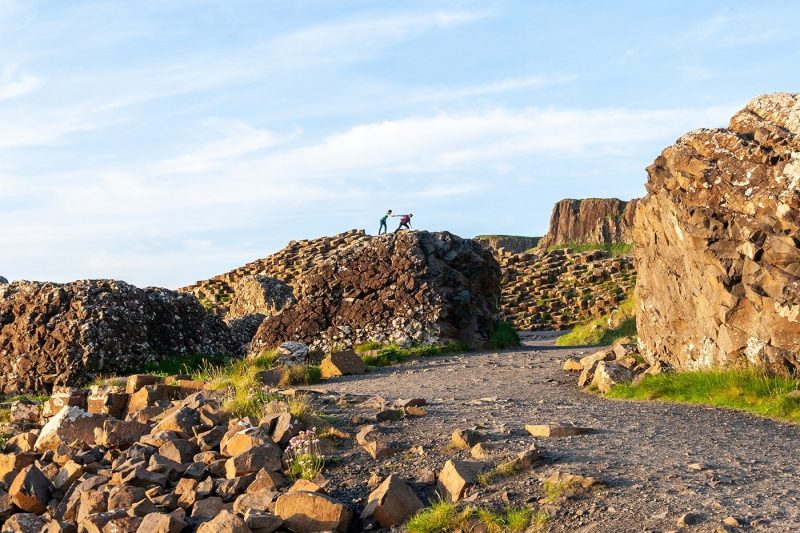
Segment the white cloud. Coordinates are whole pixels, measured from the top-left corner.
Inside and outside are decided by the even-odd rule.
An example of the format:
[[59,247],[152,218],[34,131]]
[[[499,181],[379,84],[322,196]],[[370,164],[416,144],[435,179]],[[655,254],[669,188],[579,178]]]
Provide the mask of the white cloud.
[[487,95],[557,85],[569,83],[577,79],[575,75],[552,75],[548,76],[539,75],[501,80],[480,85],[444,88],[418,89],[412,97],[410,101],[449,100]]
[[29,74],[24,74],[14,79],[9,79],[11,76],[4,76],[0,77],[0,101],[7,100],[25,95],[34,91],[41,87],[43,82],[40,78]]

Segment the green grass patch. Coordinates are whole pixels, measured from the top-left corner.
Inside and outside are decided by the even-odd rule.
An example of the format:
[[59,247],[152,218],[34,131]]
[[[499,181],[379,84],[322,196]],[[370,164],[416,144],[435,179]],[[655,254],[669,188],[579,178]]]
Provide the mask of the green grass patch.
[[464,344],[453,340],[443,344],[427,345],[417,345],[405,347],[393,343],[387,344],[371,341],[355,347],[355,351],[367,365],[377,367],[394,365],[412,357],[421,357],[436,356],[467,351],[470,349]]
[[625,337],[635,338],[637,334],[635,315],[635,305],[632,295],[619,305],[616,311],[622,315],[619,319],[618,326],[613,328],[608,325],[610,314],[604,315],[587,323],[575,326],[571,332],[558,338],[555,344],[559,346],[602,345],[612,344],[615,340]]
[[489,340],[489,347],[497,349],[504,349],[512,347],[516,347],[520,345],[520,337],[510,323],[502,321],[495,324],[492,334]]
[[144,365],[140,373],[164,376],[180,374],[184,374],[193,375],[198,371],[209,367],[225,365],[231,361],[230,357],[226,355],[192,354],[187,354],[183,355],[175,355],[166,357],[157,361],[148,363]]
[[477,511],[478,518],[484,527],[491,533],[521,533],[527,531],[540,531],[545,525],[549,517],[546,513],[527,507],[519,507],[511,506],[498,511],[482,509]]
[[564,243],[548,247],[548,251],[563,249],[568,249],[575,252],[581,252],[597,250],[603,250],[614,256],[630,256],[633,252],[633,245],[626,243]]
[[646,376],[637,384],[618,384],[607,393],[609,397],[640,400],[653,400],[699,404],[741,410],[769,417],[796,423],[800,423],[800,398],[797,393],[790,395],[792,391],[800,390],[800,379],[787,377],[770,376],[749,370],[719,370],[715,371],[703,371],[668,373]]
[[427,508],[420,511],[407,522],[405,528],[408,533],[446,533],[451,532],[467,524],[474,512],[474,508],[468,507],[460,511],[456,505],[445,501],[439,501]]
[[488,485],[497,479],[510,476],[519,472],[523,469],[516,460],[512,460],[500,464],[488,471],[479,473],[476,477],[476,482],[481,485]]

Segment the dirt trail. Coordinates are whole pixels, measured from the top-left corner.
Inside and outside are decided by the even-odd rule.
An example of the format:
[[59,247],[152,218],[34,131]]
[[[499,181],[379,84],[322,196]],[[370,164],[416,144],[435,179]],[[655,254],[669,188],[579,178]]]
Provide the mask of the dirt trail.
[[[520,349],[498,353],[479,353],[423,359],[357,376],[351,376],[325,382],[330,390],[397,398],[425,397],[430,403],[428,417],[401,422],[400,431],[408,444],[430,444],[432,459],[440,466],[452,453],[445,448],[452,429],[482,424],[492,440],[519,451],[534,440],[523,430],[526,423],[563,423],[598,428],[598,434],[566,438],[535,439],[546,460],[532,470],[487,489],[489,502],[503,490],[509,490],[512,502],[520,503],[537,498],[538,479],[555,468],[600,478],[609,485],[594,496],[566,504],[551,523],[554,531],[667,531],[677,529],[676,521],[684,512],[698,513],[702,521],[690,531],[716,531],[724,518],[731,515],[748,524],[744,531],[800,531],[800,453],[800,427],[728,410],[662,403],[645,403],[608,400],[580,391],[575,384],[577,376],[560,370],[565,358],[592,352],[584,348],[556,348],[551,338],[528,337]],[[697,472],[688,466],[698,462],[708,467]],[[413,478],[413,472],[400,472]]]

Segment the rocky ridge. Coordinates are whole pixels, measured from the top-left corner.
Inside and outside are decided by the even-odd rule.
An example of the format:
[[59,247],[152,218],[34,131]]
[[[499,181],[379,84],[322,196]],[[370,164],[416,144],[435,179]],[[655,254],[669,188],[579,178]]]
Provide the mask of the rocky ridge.
[[535,247],[539,241],[539,237],[531,237],[507,235],[481,235],[475,237],[475,240],[495,251],[503,251],[513,253],[521,253],[529,250]]
[[650,362],[663,361],[679,369],[743,366],[752,366],[780,373],[799,371],[800,367],[800,242],[797,237],[800,229],[800,95],[779,93],[758,96],[733,116],[727,129],[703,129],[689,132],[662,153],[648,169],[647,196],[640,202],[633,234],[638,274],[636,293],[640,351]]
[[371,341],[402,344],[426,344],[457,340],[472,346],[481,345],[491,334],[500,296],[500,268],[491,253],[472,240],[460,238],[447,232],[414,231],[361,239],[332,251],[296,280],[297,303],[263,321],[249,347],[251,356],[289,339],[304,342],[314,349],[325,351],[338,347],[348,348]]
[[86,383],[99,374],[128,373],[167,355],[196,353],[205,354],[231,353],[232,349],[229,332],[222,320],[208,313],[193,296],[158,288],[141,289],[120,281],[108,280],[82,280],[64,284],[22,281],[0,285],[0,388],[5,393],[48,390],[56,385]]
[[541,239],[537,245],[544,250],[555,245],[568,244],[629,243],[632,239],[630,233],[638,200],[624,201],[614,198],[588,198],[586,199],[565,199],[558,202],[553,208],[548,232]]

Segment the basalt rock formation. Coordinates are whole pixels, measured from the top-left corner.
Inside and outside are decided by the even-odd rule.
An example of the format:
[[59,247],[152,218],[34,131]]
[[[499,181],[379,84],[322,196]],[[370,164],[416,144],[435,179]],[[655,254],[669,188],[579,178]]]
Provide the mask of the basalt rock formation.
[[228,320],[254,314],[268,316],[276,313],[286,306],[295,302],[292,288],[279,280],[259,274],[242,277],[234,287],[234,295],[226,316]]
[[776,372],[797,372],[800,368],[800,160],[800,95],[782,93],[758,96],[732,117],[728,129],[703,129],[689,132],[662,153],[648,169],[647,196],[640,202],[633,231],[638,274],[636,293],[640,351],[650,362],[663,361],[675,367],[688,369],[750,365]]
[[624,201],[614,198],[589,198],[581,200],[565,199],[560,201],[553,207],[548,233],[539,240],[538,246],[543,249],[560,244],[609,243],[627,243],[631,241],[630,231],[638,199]]
[[5,393],[50,390],[54,385],[83,384],[99,374],[114,374],[134,371],[146,363],[167,355],[190,353],[218,354],[231,351],[230,333],[222,320],[208,313],[193,296],[159,288],[141,289],[120,281],[106,280],[83,280],[64,284],[22,281],[0,285],[0,390]]
[[531,237],[507,235],[481,235],[475,237],[475,240],[495,251],[503,250],[507,252],[516,253],[522,253],[535,247],[541,238],[537,237]]
[[296,280],[294,287],[298,302],[264,320],[251,344],[250,354],[274,347],[287,340],[301,341],[316,349],[325,350],[338,346],[347,348],[372,340],[405,344],[459,340],[474,345],[486,340],[491,333],[500,295],[500,269],[493,255],[473,240],[458,237],[446,232],[434,233],[414,231],[359,239],[333,250]]
[[558,249],[547,252],[538,250],[519,254],[500,252],[497,256],[501,265],[502,281],[501,315],[517,329],[522,331],[541,330],[561,330],[603,315],[615,309],[633,288],[636,277],[631,257],[616,257],[603,250],[580,252]]

